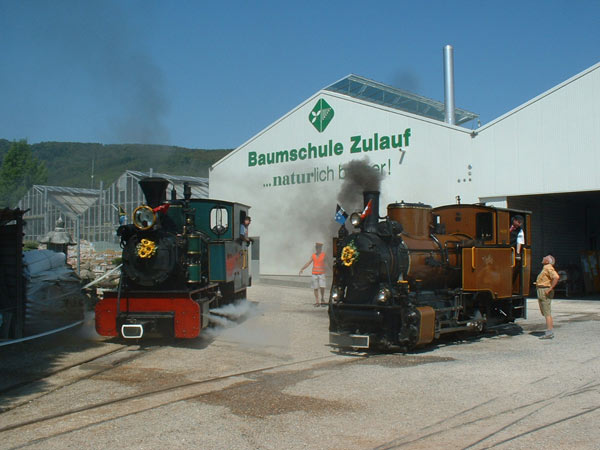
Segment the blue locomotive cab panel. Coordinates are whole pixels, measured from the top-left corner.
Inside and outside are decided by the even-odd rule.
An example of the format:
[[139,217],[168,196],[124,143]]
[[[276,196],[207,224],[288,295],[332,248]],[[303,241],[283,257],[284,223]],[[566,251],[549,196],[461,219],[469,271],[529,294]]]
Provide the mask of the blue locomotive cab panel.
[[232,283],[235,292],[249,285],[248,256],[248,249],[241,246],[235,241],[231,242],[217,242],[209,244],[209,278],[213,281]]

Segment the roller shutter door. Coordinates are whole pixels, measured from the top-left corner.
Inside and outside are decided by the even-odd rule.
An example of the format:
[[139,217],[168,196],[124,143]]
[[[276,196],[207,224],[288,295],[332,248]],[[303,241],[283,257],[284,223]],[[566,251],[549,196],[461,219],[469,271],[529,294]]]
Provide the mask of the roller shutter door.
[[541,260],[543,256],[550,253],[555,256],[558,268],[565,267],[571,264],[580,265],[580,256],[582,251],[589,249],[588,231],[586,224],[586,202],[583,197],[579,198],[575,195],[553,195],[508,197],[508,208],[522,209],[532,211],[531,243],[532,247],[532,273],[537,274],[541,268]]

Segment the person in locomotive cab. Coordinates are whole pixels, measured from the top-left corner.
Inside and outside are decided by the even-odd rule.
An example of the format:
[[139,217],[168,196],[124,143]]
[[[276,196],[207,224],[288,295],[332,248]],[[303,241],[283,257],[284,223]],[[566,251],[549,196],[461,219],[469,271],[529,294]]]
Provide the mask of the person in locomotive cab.
[[512,218],[512,222],[511,226],[509,230],[510,234],[510,245],[515,247],[516,251],[516,258],[519,259],[521,258],[521,253],[522,249],[525,244],[524,232],[523,229],[524,219],[521,215],[517,215]]
[[246,215],[243,221],[243,222],[240,226],[240,239],[245,246],[248,246],[252,241],[248,234],[249,232],[249,226],[251,222],[251,217]]
[[[324,299],[324,294],[326,285],[325,270],[325,253],[322,251],[323,243],[317,242],[315,245],[315,253],[312,254],[311,259],[299,270],[299,276],[308,266],[313,265],[312,272],[312,280],[311,285],[314,291],[315,301],[315,307],[324,306],[327,304]],[[321,300],[319,303],[319,291],[320,290]]]
[[543,268],[536,280],[537,294],[540,310],[546,321],[546,330],[544,335],[539,338],[542,339],[551,339],[554,337],[553,326],[553,320],[551,314],[551,301],[554,296],[554,289],[560,278],[553,265],[555,264],[555,258],[551,255],[547,255],[542,259]]

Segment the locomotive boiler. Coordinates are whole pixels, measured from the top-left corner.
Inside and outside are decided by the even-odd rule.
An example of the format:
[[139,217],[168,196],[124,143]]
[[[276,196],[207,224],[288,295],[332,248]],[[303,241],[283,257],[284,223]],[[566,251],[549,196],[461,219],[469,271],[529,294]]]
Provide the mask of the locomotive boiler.
[[[358,229],[348,235],[344,224],[333,244],[336,251],[329,309],[331,345],[340,347],[363,348],[376,347],[406,350],[429,343],[444,334],[465,331],[480,331],[484,328],[510,322],[526,316],[526,304],[530,275],[530,212],[496,208],[479,204],[457,204],[435,208],[419,203],[395,203],[388,205],[386,218],[379,219],[379,192],[364,192],[365,211],[350,216],[350,222]],[[511,244],[509,229],[511,216],[517,213],[525,217],[524,230],[528,239],[520,255]]]
[[184,197],[179,200],[173,188],[170,201],[165,200],[169,182],[161,178],[144,178],[139,183],[146,199],[146,204],[138,206],[132,214],[132,223],[120,226],[117,231],[122,247],[122,268],[118,289],[105,292],[103,298],[96,306],[96,329],[99,335],[138,339],[142,337],[165,336],[180,338],[195,338],[208,324],[208,314],[210,309],[246,296],[246,289],[251,283],[248,266],[248,249],[239,236],[240,225],[248,213],[249,207],[241,204],[210,199],[192,199],[190,186],[184,183]]

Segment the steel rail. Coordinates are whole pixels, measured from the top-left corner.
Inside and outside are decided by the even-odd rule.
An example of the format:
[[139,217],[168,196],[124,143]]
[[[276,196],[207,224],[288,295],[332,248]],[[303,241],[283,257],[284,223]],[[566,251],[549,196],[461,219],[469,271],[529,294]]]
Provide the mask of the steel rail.
[[[133,400],[160,394],[228,379],[267,371],[316,361],[335,358],[335,356],[328,355],[320,357],[307,359],[288,363],[270,366],[213,377],[205,379],[176,385],[122,397],[115,399],[96,403],[53,414],[6,426],[0,428],[0,433],[2,433],[64,417],[105,407]],[[169,401],[143,410],[156,408],[188,399],[187,397]],[[189,398],[194,398],[200,395],[196,393]],[[111,418],[97,423],[115,419],[112,416]],[[41,439],[46,439],[54,436],[49,436]]]

